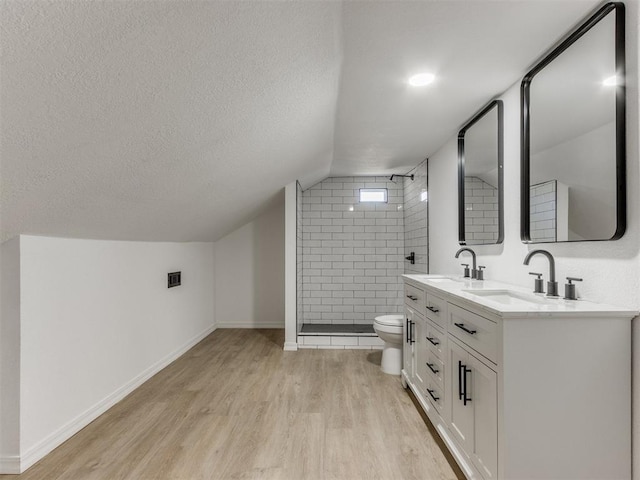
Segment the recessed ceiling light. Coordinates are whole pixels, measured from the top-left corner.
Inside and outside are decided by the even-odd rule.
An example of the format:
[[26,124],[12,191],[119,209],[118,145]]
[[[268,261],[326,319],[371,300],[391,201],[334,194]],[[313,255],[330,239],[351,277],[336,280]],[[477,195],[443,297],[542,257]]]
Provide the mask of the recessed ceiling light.
[[430,73],[420,73],[410,77],[408,81],[411,86],[417,86],[415,87],[430,85],[435,79],[435,75]]
[[607,78],[601,83],[605,86],[615,86],[618,84],[618,80],[616,75],[614,75],[612,76]]

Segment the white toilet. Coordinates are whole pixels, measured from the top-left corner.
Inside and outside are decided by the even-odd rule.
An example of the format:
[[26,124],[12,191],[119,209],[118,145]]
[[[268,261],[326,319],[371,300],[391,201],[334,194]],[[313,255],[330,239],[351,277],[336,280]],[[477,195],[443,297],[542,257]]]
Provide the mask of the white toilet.
[[374,329],[378,335],[385,343],[383,349],[381,364],[381,369],[384,373],[396,375],[400,375],[402,367],[402,350],[403,328],[403,315],[384,315],[375,317],[373,325]]

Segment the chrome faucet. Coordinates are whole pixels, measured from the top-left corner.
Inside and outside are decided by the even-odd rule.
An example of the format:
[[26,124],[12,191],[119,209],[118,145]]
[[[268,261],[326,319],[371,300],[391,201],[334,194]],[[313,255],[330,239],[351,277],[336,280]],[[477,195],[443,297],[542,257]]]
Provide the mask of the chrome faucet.
[[[458,258],[461,253],[465,251],[470,253],[472,257],[472,263],[471,278],[473,279],[477,279],[476,257],[475,253],[472,249],[467,247],[463,247],[458,250],[455,255],[455,258]],[[469,275],[464,275],[467,276]]]
[[547,296],[558,296],[558,284],[555,278],[555,262],[553,256],[548,251],[539,249],[541,250],[534,250],[528,253],[524,260],[523,264],[528,266],[530,260],[534,255],[539,254],[544,255],[549,261],[549,267],[550,279],[547,283]]

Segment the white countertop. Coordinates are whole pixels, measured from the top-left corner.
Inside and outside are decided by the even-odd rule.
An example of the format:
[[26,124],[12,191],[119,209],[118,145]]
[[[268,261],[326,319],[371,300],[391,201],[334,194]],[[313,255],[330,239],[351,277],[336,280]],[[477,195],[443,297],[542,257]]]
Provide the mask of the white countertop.
[[[557,317],[625,317],[630,319],[637,316],[639,312],[628,308],[596,303],[583,300],[566,300],[561,297],[548,297],[544,294],[534,294],[531,289],[499,282],[488,280],[479,281],[455,275],[427,275],[405,274],[404,278],[418,284],[437,290],[437,294],[454,301],[458,299],[473,303],[477,307],[504,318]],[[558,292],[564,294],[564,285],[559,285]]]

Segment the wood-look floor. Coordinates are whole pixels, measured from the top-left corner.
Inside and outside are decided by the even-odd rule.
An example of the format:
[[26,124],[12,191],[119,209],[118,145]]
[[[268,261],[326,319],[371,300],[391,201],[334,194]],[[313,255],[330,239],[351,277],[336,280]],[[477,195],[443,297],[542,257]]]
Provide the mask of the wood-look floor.
[[379,369],[381,351],[359,350],[304,350],[297,352],[282,352],[283,330],[228,330],[216,331],[172,364],[31,468],[22,475],[0,476],[2,480],[168,479],[457,479],[455,474],[397,377],[383,374]]

